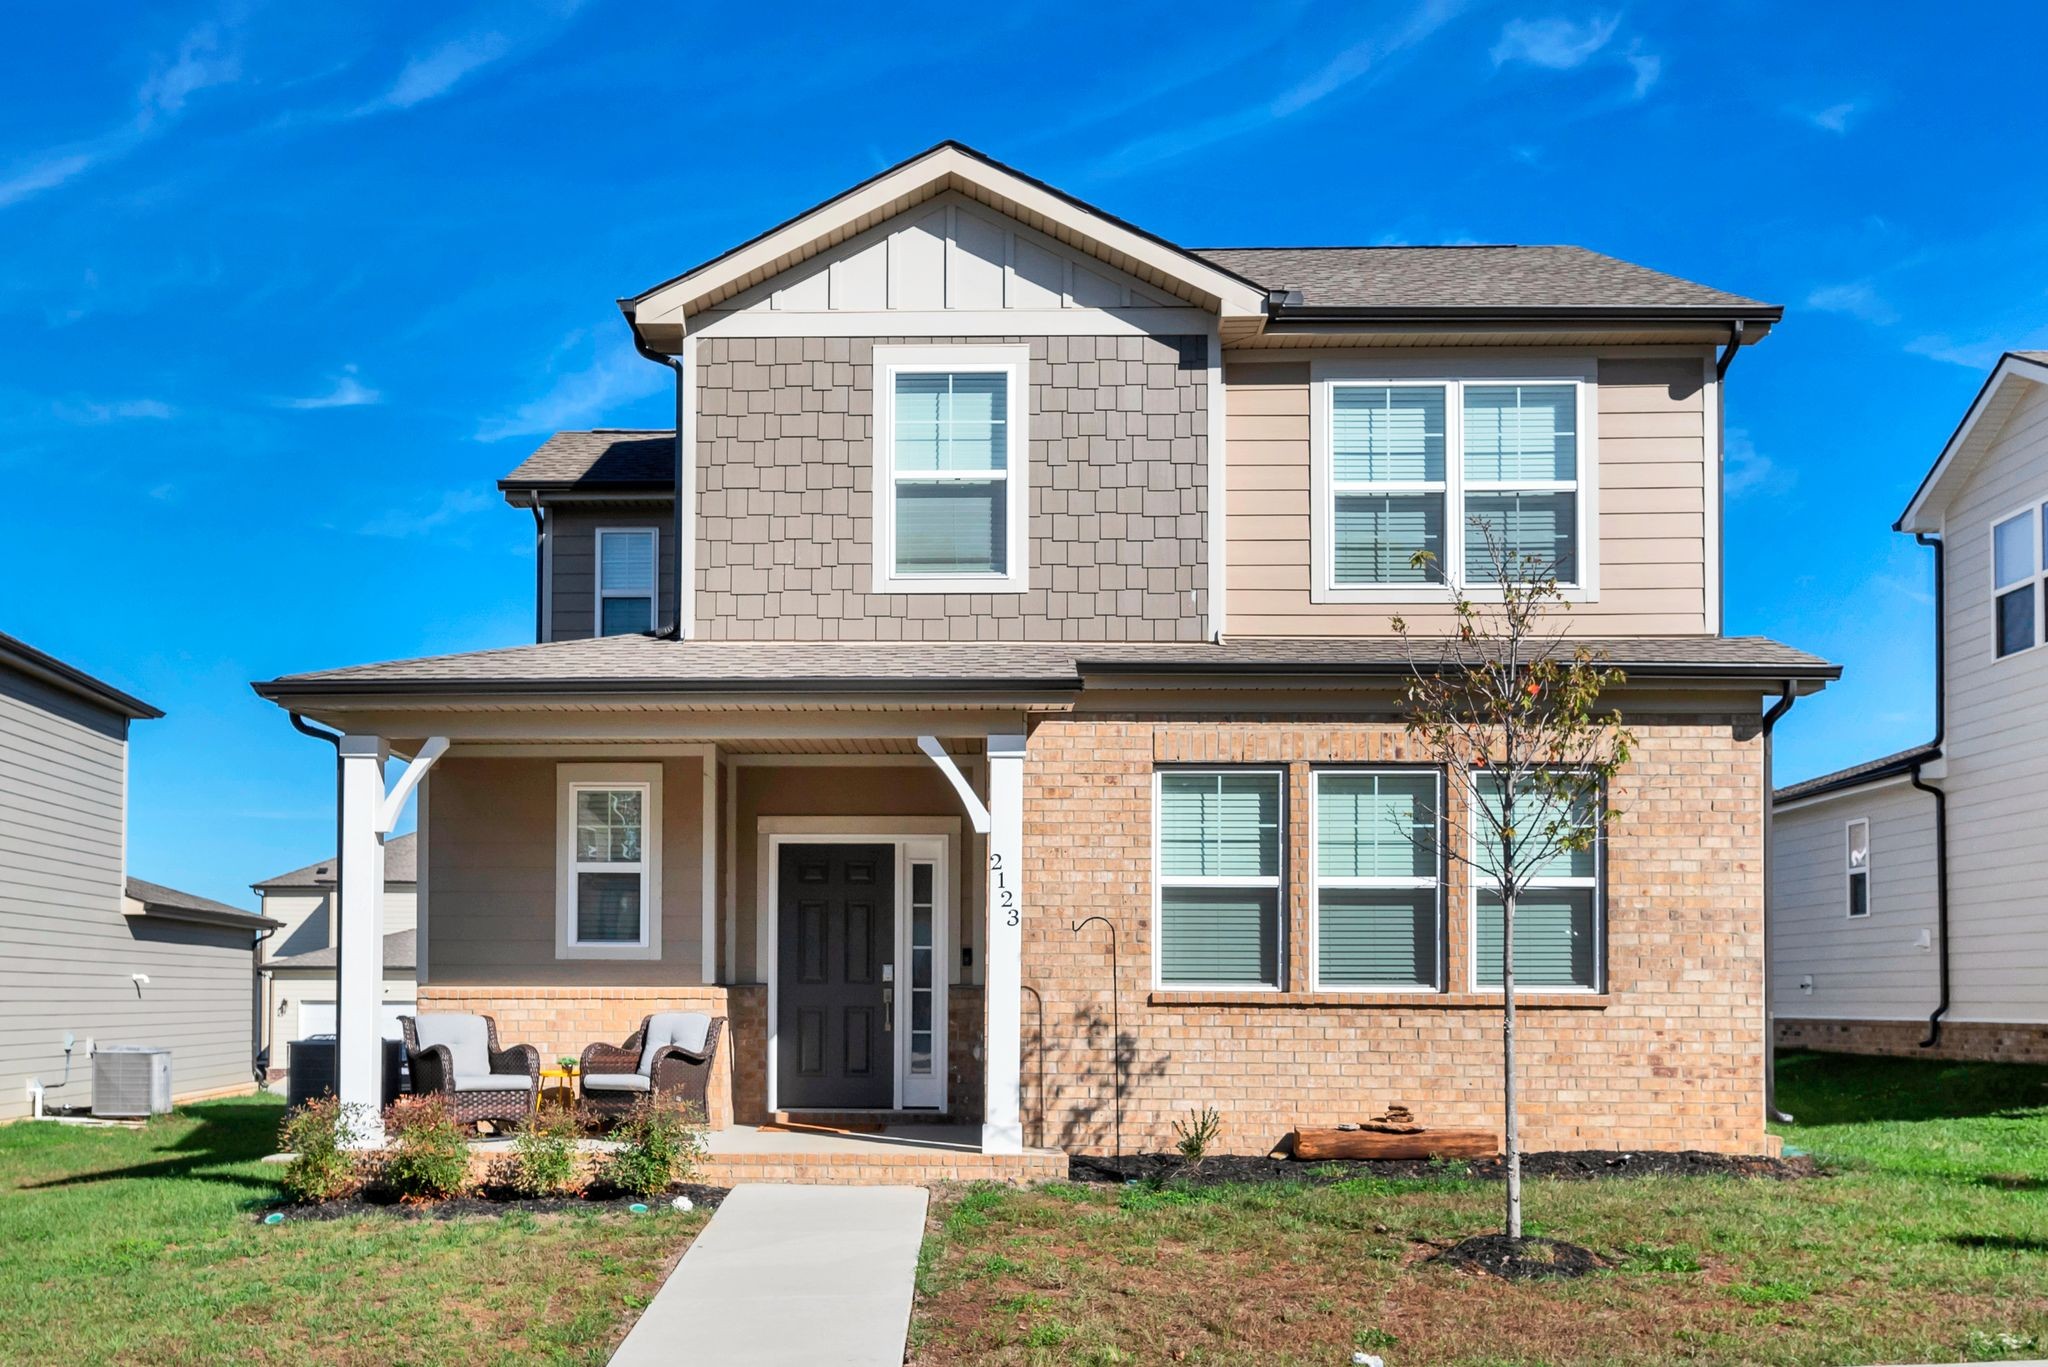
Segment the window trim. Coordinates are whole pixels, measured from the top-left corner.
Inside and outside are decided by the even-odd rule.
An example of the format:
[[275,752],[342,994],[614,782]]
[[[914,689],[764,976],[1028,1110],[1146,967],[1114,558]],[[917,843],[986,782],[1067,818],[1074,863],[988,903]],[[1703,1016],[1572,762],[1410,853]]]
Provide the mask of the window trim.
[[[1291,896],[1288,840],[1289,768],[1286,764],[1155,764],[1152,775],[1151,906],[1151,985],[1156,992],[1231,992],[1281,994],[1287,990],[1289,961]],[[1163,979],[1163,894],[1168,885],[1162,861],[1163,807],[1163,778],[1168,775],[1219,775],[1268,774],[1276,780],[1279,804],[1276,822],[1276,871],[1270,880],[1229,877],[1179,877],[1172,880],[1173,887],[1272,888],[1276,892],[1275,905],[1276,936],[1275,981],[1268,983],[1224,982],[1168,982]]]
[[[1029,588],[1029,420],[1030,348],[1022,345],[987,346],[876,346],[873,355],[873,562],[871,566],[871,591],[880,594],[1022,594]],[[901,574],[895,570],[895,516],[894,410],[895,378],[899,373],[1004,372],[1006,380],[1008,446],[1003,477],[1006,487],[1005,528],[1008,561],[1002,574]]]
[[[556,766],[556,959],[660,960],[662,956],[662,765],[658,763],[557,764]],[[575,853],[576,793],[594,789],[609,790],[636,788],[643,792],[643,836],[641,934],[635,943],[581,943],[576,937],[577,858]]]
[[[1597,996],[1605,994],[1607,982],[1606,935],[1608,915],[1606,893],[1606,853],[1608,838],[1605,820],[1597,820],[1593,872],[1587,877],[1528,879],[1529,888],[1589,889],[1592,893],[1593,973],[1589,985],[1517,986],[1516,997],[1562,995]],[[1468,812],[1464,820],[1469,855],[1473,862],[1467,866],[1467,982],[1473,993],[1504,995],[1501,986],[1481,982],[1478,920],[1483,892],[1477,861],[1480,826]],[[1604,792],[1596,801],[1601,809],[1605,808]]]
[[[1871,849],[1870,824],[1868,817],[1848,818],[1844,823],[1844,904],[1846,920],[1869,920],[1872,912],[1871,891]],[[1860,869],[1855,866],[1853,852],[1855,847],[1854,830],[1859,826],[1863,828],[1864,850],[1864,862]],[[1855,910],[1854,883],[1859,875],[1864,881],[1864,909],[1860,913]]]
[[[1578,604],[1599,601],[1597,360],[1452,359],[1430,361],[1362,360],[1315,361],[1311,365],[1311,602],[1325,604],[1377,604],[1451,600],[1459,591],[1475,601],[1499,601],[1499,589],[1465,582],[1465,507],[1463,391],[1467,384],[1572,384],[1576,392],[1577,460],[1574,484],[1578,582],[1559,586],[1562,599]],[[1350,384],[1441,385],[1445,390],[1445,480],[1444,582],[1400,585],[1338,585],[1335,580],[1334,388]],[[1471,493],[1542,489],[1544,481],[1518,482],[1474,481]]]
[[[1443,846],[1445,777],[1441,766],[1372,764],[1368,765],[1321,765],[1311,768],[1307,892],[1308,897],[1307,922],[1310,991],[1319,994],[1396,995],[1441,995],[1448,985],[1447,852]],[[1322,981],[1320,966],[1320,895],[1326,883],[1320,871],[1320,815],[1323,776],[1348,774],[1395,775],[1426,775],[1434,781],[1438,842],[1432,879],[1331,879],[1329,887],[1366,889],[1433,888],[1435,895],[1434,976],[1432,984],[1327,984]]]
[[660,631],[660,579],[661,569],[659,528],[651,526],[598,527],[595,532],[593,573],[594,589],[592,637],[604,637],[604,608],[607,598],[638,598],[644,596],[640,592],[608,589],[605,584],[604,567],[604,543],[608,536],[645,535],[650,537],[652,582],[647,596],[650,604],[648,633]]
[[[2048,537],[2042,521],[2048,517],[2048,502],[2035,501],[1989,518],[1987,526],[1986,571],[1989,593],[1986,606],[1989,616],[1987,655],[1994,664],[2028,654],[2048,643],[2048,567],[2044,567],[2044,551],[2048,551]],[[2023,580],[2000,586],[1997,575],[1997,530],[2003,524],[2023,518],[2028,522],[2033,545],[2033,572]],[[2017,650],[2003,654],[1999,653],[1998,604],[2000,596],[2025,588],[2032,596],[2034,624],[2032,643]]]

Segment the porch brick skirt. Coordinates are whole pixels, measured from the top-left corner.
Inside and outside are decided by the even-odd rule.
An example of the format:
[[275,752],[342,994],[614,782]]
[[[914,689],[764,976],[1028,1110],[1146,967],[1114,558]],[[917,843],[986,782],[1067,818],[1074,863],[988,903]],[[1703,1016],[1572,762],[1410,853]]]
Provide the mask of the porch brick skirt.
[[1776,1041],[1781,1049],[1806,1049],[1849,1054],[2024,1063],[2048,1063],[2048,1025],[1968,1022],[1944,1022],[1937,1046],[1922,1050],[1920,1043],[1927,1035],[1926,1021],[1883,1021],[1779,1018],[1776,1022]]
[[668,1010],[699,1011],[727,1017],[727,1028],[709,1086],[707,1123],[713,1128],[766,1121],[765,1033],[766,985],[755,984],[720,986],[628,987],[492,986],[422,984],[418,992],[418,1010],[480,1013],[494,1016],[503,1045],[529,1043],[538,1049],[544,1068],[563,1055],[575,1056],[592,1043],[622,1044],[649,1013]]

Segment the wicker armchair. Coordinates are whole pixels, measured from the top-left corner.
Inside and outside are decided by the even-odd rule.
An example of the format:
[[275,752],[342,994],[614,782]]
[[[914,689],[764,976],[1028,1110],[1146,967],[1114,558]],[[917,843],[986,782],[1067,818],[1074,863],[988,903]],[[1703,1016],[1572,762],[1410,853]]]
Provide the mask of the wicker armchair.
[[[525,1043],[501,1049],[494,1019],[488,1015],[470,1016],[457,1013],[430,1013],[422,1018],[429,1022],[428,1035],[438,1041],[422,1048],[419,1018],[406,1014],[399,1017],[415,1095],[441,1095],[458,1125],[488,1121],[499,1124],[523,1121],[533,1113],[539,1094],[539,1051]],[[481,1039],[476,1039],[477,1027],[467,1022],[481,1022]],[[474,1046],[480,1042],[484,1046],[478,1059]],[[473,1071],[478,1061],[487,1065],[482,1071]]]
[[713,1062],[724,1031],[725,1017],[693,1016],[704,1028],[701,1054],[669,1042],[655,1050],[643,1069],[643,1045],[657,1020],[693,1019],[686,1013],[661,1013],[645,1016],[640,1027],[621,1047],[595,1043],[584,1050],[579,1063],[581,1093],[585,1107],[599,1118],[616,1119],[625,1115],[639,1100],[650,1095],[696,1103],[701,1115],[708,1112],[708,1091]]

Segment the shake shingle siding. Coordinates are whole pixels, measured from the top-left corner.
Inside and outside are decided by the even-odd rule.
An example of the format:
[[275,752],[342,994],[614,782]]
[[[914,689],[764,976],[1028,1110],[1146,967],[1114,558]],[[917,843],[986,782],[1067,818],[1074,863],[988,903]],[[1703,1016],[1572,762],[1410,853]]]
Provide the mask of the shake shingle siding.
[[[1200,337],[708,339],[699,343],[699,533],[696,610],[699,634],[709,639],[888,640],[1196,641],[1203,638],[1208,587],[1202,524],[1207,510],[1207,341]],[[1022,343],[1030,347],[1029,590],[1022,594],[871,594],[874,559],[874,346],[929,343]]]

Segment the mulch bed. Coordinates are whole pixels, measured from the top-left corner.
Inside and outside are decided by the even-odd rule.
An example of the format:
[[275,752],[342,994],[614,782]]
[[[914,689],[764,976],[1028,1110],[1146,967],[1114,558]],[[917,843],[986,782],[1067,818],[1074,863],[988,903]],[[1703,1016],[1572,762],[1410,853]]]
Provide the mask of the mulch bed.
[[[1500,1181],[1504,1176],[1504,1163],[1498,1158],[1468,1161],[1394,1160],[1335,1160],[1311,1162],[1259,1156],[1212,1156],[1193,1168],[1177,1155],[1151,1154],[1121,1157],[1078,1155],[1070,1157],[1069,1180],[1087,1183],[1164,1182],[1201,1186],[1296,1181],[1320,1186],[1361,1178],[1410,1179],[1453,1177]],[[1658,1176],[1728,1176],[1777,1180],[1796,1180],[1824,1175],[1812,1159],[1720,1154],[1697,1151],[1592,1151],[1544,1151],[1522,1154],[1521,1166],[1524,1177],[1585,1180]]]
[[275,1205],[255,1211],[251,1217],[259,1223],[269,1214],[283,1212],[286,1223],[309,1220],[326,1221],[365,1215],[378,1215],[408,1219],[497,1218],[515,1212],[549,1214],[576,1211],[625,1214],[636,1201],[648,1205],[651,1213],[665,1210],[677,1195],[689,1196],[697,1209],[715,1210],[730,1191],[726,1188],[686,1183],[654,1198],[608,1193],[580,1196],[541,1198],[520,1197],[506,1190],[486,1187],[478,1194],[436,1202],[407,1203],[391,1192],[375,1191],[337,1201],[305,1205]]
[[1511,1280],[1566,1279],[1585,1275],[1606,1265],[1591,1250],[1566,1242],[1538,1237],[1511,1238],[1502,1233],[1469,1237],[1436,1256],[1435,1261]]

